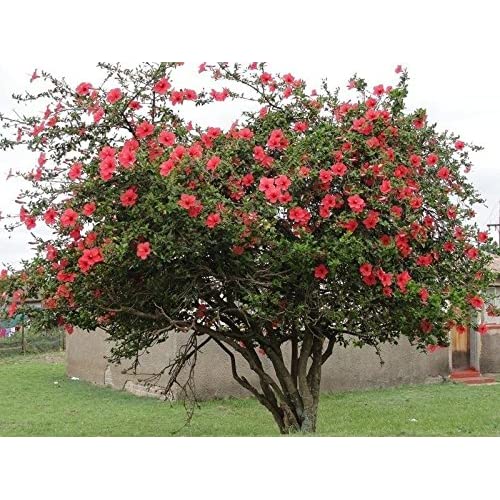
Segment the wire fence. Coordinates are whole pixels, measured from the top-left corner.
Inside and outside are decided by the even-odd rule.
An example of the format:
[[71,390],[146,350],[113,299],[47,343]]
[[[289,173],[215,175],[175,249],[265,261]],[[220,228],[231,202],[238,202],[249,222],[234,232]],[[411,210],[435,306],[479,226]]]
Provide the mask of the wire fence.
[[0,357],[18,354],[39,353],[53,351],[60,351],[65,349],[65,333],[59,329],[56,329],[44,332],[35,332],[28,328],[22,326],[8,337],[0,337]]

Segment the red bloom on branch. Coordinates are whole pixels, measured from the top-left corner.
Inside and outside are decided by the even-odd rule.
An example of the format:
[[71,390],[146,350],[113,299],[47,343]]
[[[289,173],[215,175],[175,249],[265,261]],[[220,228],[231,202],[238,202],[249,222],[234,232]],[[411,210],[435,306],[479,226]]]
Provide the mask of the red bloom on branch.
[[82,211],[84,215],[89,216],[90,216],[94,213],[96,209],[96,205],[94,202],[90,202],[90,203],[85,204]]
[[308,126],[307,122],[297,122],[294,126],[294,131],[297,132],[301,133],[305,132],[308,128]]
[[142,121],[136,128],[136,133],[137,137],[142,139],[143,138],[147,137],[153,134],[154,130],[154,126],[150,123],[146,121]]
[[489,238],[488,233],[484,231],[480,231],[479,230],[477,240],[478,238],[478,242],[483,243],[487,242]]
[[187,210],[195,206],[197,201],[196,196],[192,195],[185,194],[181,194],[180,199],[178,202],[178,205],[183,208]]
[[346,230],[350,232],[354,232],[357,228],[358,226],[358,222],[355,220],[352,219],[341,223],[340,222],[340,226],[344,228]]
[[62,226],[65,227],[74,227],[78,219],[78,214],[72,209],[70,208],[65,210],[61,216],[60,221]]
[[176,137],[174,133],[169,131],[165,130],[161,131],[158,137],[158,142],[163,145],[167,147],[170,147],[174,145],[176,140]]
[[379,213],[375,211],[371,210],[372,211],[369,211],[368,215],[363,222],[363,224],[368,230],[375,228],[379,221]]
[[455,148],[458,150],[462,150],[464,148],[465,144],[463,141],[459,140],[458,139],[455,143]]
[[100,176],[103,181],[107,181],[112,178],[116,169],[116,160],[112,157],[107,157],[101,161],[99,167],[100,172]]
[[338,162],[331,166],[331,170],[334,176],[343,176],[345,175],[347,171],[347,167],[344,163],[340,162]]
[[277,188],[275,187],[271,187],[265,191],[265,195],[267,200],[271,203],[275,203],[279,200],[281,195],[281,191]]
[[433,262],[433,258],[432,254],[423,254],[425,255],[420,255],[416,260],[416,264],[419,266],[425,267],[429,267],[432,263]]
[[477,330],[480,335],[484,335],[488,333],[488,328],[487,324],[483,323],[482,323],[478,325],[478,329]]
[[291,185],[291,180],[285,175],[280,175],[276,177],[274,181],[277,188],[281,190],[288,190]]
[[43,217],[46,224],[50,225],[54,224],[55,220],[56,220],[57,214],[56,210],[51,207],[45,212]]
[[329,272],[328,268],[323,264],[319,264],[319,265],[315,267],[314,273],[314,277],[317,279],[324,280],[327,276]]
[[295,207],[289,210],[289,218],[293,221],[300,225],[305,226],[309,221],[311,217],[311,216],[307,209],[306,209],[299,207]]
[[426,288],[422,288],[419,292],[420,300],[421,298],[422,303],[426,304],[428,300],[429,296],[429,293],[427,289]]
[[476,295],[474,296],[470,296],[468,299],[469,304],[474,308],[478,310],[482,309],[482,308],[484,304],[484,300],[480,297]]
[[212,229],[217,226],[221,222],[221,218],[219,214],[217,213],[212,213],[208,215],[205,223],[208,228]]
[[402,271],[404,272],[398,274],[396,278],[396,282],[398,287],[400,288],[401,292],[405,292],[408,283],[411,279],[411,278],[410,274],[406,271]]
[[274,179],[265,177],[263,177],[260,179],[258,191],[265,192],[271,188],[275,187],[275,183]]
[[254,135],[252,131],[248,128],[242,128],[238,133],[238,137],[243,140],[250,140],[252,139]]
[[180,91],[172,91],[170,95],[170,100],[174,106],[178,104],[182,104],[184,100],[184,93]]
[[421,165],[421,157],[415,154],[412,154],[409,159],[410,160],[410,164],[414,167],[420,167]]
[[87,273],[93,266],[99,263],[104,261],[104,259],[101,250],[98,248],[87,249],[83,250],[83,255],[79,258],[78,263],[79,268],[83,273]]
[[373,87],[373,92],[376,96],[380,96],[383,95],[384,91],[384,87],[382,84],[376,85],[378,86]]
[[327,184],[331,182],[333,178],[333,174],[331,170],[327,170],[321,169],[319,173],[319,178],[323,184],[324,183]]
[[171,85],[166,78],[161,79],[155,83],[154,87],[153,87],[155,92],[161,95],[164,95],[171,87]]
[[441,167],[437,172],[437,174],[436,174],[438,178],[444,180],[448,180],[450,177],[450,170],[446,167]]
[[270,149],[274,149],[281,150],[285,149],[289,144],[288,140],[281,129],[276,129],[271,132],[268,140],[267,145]]
[[470,259],[472,260],[476,260],[479,256],[479,252],[477,248],[473,247],[471,247],[465,251],[465,255]]
[[140,259],[145,260],[147,259],[151,252],[151,247],[149,242],[142,242],[144,243],[139,243],[137,246],[136,254]]
[[171,159],[169,159],[161,164],[160,167],[160,175],[167,177],[175,167],[175,162]]
[[373,266],[369,263],[363,263],[359,268],[360,273],[361,275],[366,277],[371,275],[373,270]]
[[427,158],[426,161],[427,165],[432,166],[433,166],[437,163],[438,159],[438,157],[435,153],[431,153]]
[[69,179],[74,180],[75,180],[81,177],[83,165],[79,162],[78,162],[74,164],[73,164],[70,169],[68,173],[68,175]]
[[76,93],[80,96],[87,96],[92,88],[92,86],[90,83],[84,82],[78,85],[76,89]]
[[392,283],[392,277],[393,277],[392,273],[388,273],[384,271],[382,270],[384,269],[379,269],[376,273],[376,275],[380,282],[384,287],[389,287]]
[[350,208],[354,213],[358,213],[362,212],[366,205],[366,203],[363,198],[362,198],[358,195],[352,195],[354,196],[349,196],[347,200]]
[[121,99],[123,95],[121,90],[119,88],[115,88],[110,90],[107,94],[106,98],[107,100],[110,104],[114,104],[115,103]]
[[423,319],[420,323],[420,328],[423,333],[427,334],[431,332],[433,328],[432,322],[431,324],[427,319]]
[[120,201],[123,207],[130,207],[135,205],[137,200],[138,196],[134,188],[130,188],[123,192],[120,196]]
[[208,160],[206,166],[208,171],[214,171],[220,163],[221,162],[221,158],[217,156],[214,156]]
[[380,187],[380,191],[384,194],[388,194],[391,190],[392,188],[390,180],[384,179],[382,182]]
[[130,148],[124,147],[120,152],[118,155],[118,160],[123,167],[126,168],[133,166],[136,161],[136,155],[135,151]]

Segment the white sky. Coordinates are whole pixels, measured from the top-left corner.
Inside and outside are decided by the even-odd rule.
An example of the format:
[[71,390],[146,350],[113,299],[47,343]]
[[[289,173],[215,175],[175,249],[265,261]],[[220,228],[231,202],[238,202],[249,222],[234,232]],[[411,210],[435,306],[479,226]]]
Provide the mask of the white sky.
[[[334,16],[324,20],[320,10],[311,10],[310,15],[316,24],[312,27],[301,24],[301,30],[293,30],[289,24],[273,25],[271,36],[276,31],[282,32],[281,41],[268,43],[251,53],[248,46],[240,46],[237,52],[232,46],[228,52],[211,54],[203,44],[183,40],[178,53],[159,54],[156,45],[150,54],[137,53],[135,45],[125,55],[123,51],[110,54],[106,45],[99,46],[87,32],[85,60],[72,57],[74,47],[58,43],[57,52],[50,48],[40,52],[33,44],[24,56],[12,61],[0,59],[0,110],[8,113],[14,106],[9,94],[30,85],[29,78],[34,68],[43,68],[65,77],[76,86],[81,81],[98,81],[95,60],[118,60],[130,58],[188,60],[185,70],[192,69],[192,82],[188,74],[183,84],[198,89],[197,65],[206,60],[268,60],[270,71],[289,72],[315,86],[322,77],[327,77],[332,87],[344,87],[350,76],[356,72],[371,84],[395,84],[397,77],[393,70],[398,63],[408,67],[411,76],[408,104],[410,108],[427,107],[429,121],[438,123],[438,127],[459,133],[463,139],[484,146],[485,150],[473,156],[474,165],[469,178],[487,201],[486,206],[477,206],[477,222],[482,227],[498,218],[500,198],[499,134],[500,102],[498,57],[493,47],[499,47],[493,3],[477,1],[472,9],[459,2],[418,3],[419,7],[402,8],[403,2],[377,2],[373,4],[383,15],[376,14],[370,9],[367,18],[359,18],[360,5],[336,7]],[[4,214],[20,208],[13,201],[20,187],[15,181],[4,182],[9,168],[29,170],[35,166],[36,157],[24,152],[13,152],[0,152],[0,209]],[[0,229],[0,268],[4,262],[17,263],[30,254],[26,244],[30,237],[26,229],[21,229],[10,239]],[[239,113],[225,102],[202,117],[205,124],[228,126]],[[234,39],[237,31],[233,24],[227,24],[226,41]],[[215,48],[219,45],[222,35],[215,30],[210,33]],[[315,34],[319,39],[315,45],[307,47],[303,42]],[[267,31],[266,25],[259,28],[260,18],[255,18],[254,38],[260,30]],[[62,40],[59,35],[47,33],[48,43]],[[192,21],[196,32],[196,23],[200,24],[202,16]],[[70,28],[61,25],[61,35]],[[226,11],[221,11],[221,17],[229,15]],[[35,24],[36,12],[30,22]],[[287,17],[286,9],[280,15]],[[251,21],[254,13],[248,12]]]

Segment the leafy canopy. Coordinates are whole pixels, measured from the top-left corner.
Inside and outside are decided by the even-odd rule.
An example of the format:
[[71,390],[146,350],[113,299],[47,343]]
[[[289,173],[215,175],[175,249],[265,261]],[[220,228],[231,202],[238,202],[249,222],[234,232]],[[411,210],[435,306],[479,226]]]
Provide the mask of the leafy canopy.
[[[469,152],[480,149],[428,122],[425,109],[407,112],[403,103],[408,91],[408,74],[398,66],[399,80],[395,87],[380,85],[371,88],[357,75],[348,83],[352,98],[342,101],[339,90],[330,90],[326,82],[315,92],[291,74],[270,74],[264,64],[201,64],[199,72],[212,77],[212,90],[180,88],[174,80],[181,63],[159,63],[129,69],[117,64],[98,64],[104,76],[101,84],[83,82],[75,88],[45,72],[31,84],[36,90],[15,97],[19,103],[43,103],[47,110],[40,116],[0,117],[4,128],[1,148],[25,147],[38,154],[38,167],[26,176],[33,186],[20,194],[20,222],[30,230],[45,223],[53,230],[50,241],[36,238],[37,255],[20,272],[2,275],[10,284],[4,296],[8,315],[14,315],[27,296],[40,295],[45,306],[39,321],[91,329],[103,327],[115,341],[114,357],[133,356],[139,351],[166,339],[172,329],[193,331],[235,348],[268,355],[283,343],[319,335],[322,343],[372,345],[396,341],[402,334],[421,348],[446,344],[449,328],[467,325],[470,307],[482,308],[481,294],[491,277],[485,269],[489,258],[477,248],[489,238],[473,224],[473,204],[482,201],[466,177],[470,165]],[[223,102],[240,101],[248,108],[229,129],[199,126],[186,121],[179,109],[203,106],[218,113]]]

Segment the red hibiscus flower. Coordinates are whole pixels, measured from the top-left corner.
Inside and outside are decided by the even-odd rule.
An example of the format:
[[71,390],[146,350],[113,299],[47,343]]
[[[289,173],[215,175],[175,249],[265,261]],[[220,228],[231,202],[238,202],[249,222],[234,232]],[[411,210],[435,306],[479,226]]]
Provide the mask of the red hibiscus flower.
[[281,150],[285,149],[288,146],[289,142],[281,129],[276,129],[271,132],[268,140],[267,145],[270,149],[274,149]]
[[118,101],[122,98],[122,92],[119,88],[115,88],[110,90],[107,94],[106,98],[109,103],[112,104],[116,103]]
[[60,221],[62,226],[65,227],[74,227],[78,219],[78,214],[74,210],[69,208],[65,210],[61,216]]
[[301,133],[305,132],[308,128],[308,126],[307,122],[297,122],[294,126],[294,131]]
[[76,93],[81,96],[87,96],[92,88],[92,86],[90,83],[84,82],[82,83],[80,83],[76,88]]
[[166,78],[163,78],[158,81],[155,84],[153,88],[156,93],[163,95],[171,88],[171,85]]
[[350,208],[354,213],[358,213],[362,212],[365,207],[366,203],[359,195],[353,195],[348,197],[348,203]]
[[379,213],[373,210],[369,211],[368,215],[363,222],[363,224],[368,230],[375,228],[379,221]]
[[178,205],[183,208],[187,210],[188,210],[196,205],[197,200],[195,196],[186,194],[181,194],[180,199],[178,202]]
[[124,192],[120,195],[120,199],[122,206],[127,207],[135,206],[138,196],[134,188],[129,188]]
[[373,266],[369,263],[363,263],[359,268],[360,273],[361,275],[366,277],[371,275],[373,270]]
[[94,202],[90,202],[90,203],[85,204],[82,211],[84,215],[89,216],[90,216],[94,213],[96,209],[96,205]]
[[488,333],[488,328],[487,324],[483,323],[481,323],[480,325],[479,323],[477,330],[480,335],[484,335]]
[[450,170],[446,167],[441,167],[437,172],[437,174],[436,174],[438,178],[444,180],[448,180],[450,177]]
[[411,278],[410,274],[406,271],[402,271],[404,272],[398,274],[396,277],[396,281],[397,285],[401,291],[401,292],[405,292],[408,283],[411,279]]
[[350,232],[354,232],[357,228],[358,226],[358,222],[355,220],[351,219],[340,224],[341,227]]
[[141,139],[149,136],[153,134],[154,130],[154,126],[150,123],[145,121],[142,121],[136,128],[136,136]]
[[428,300],[429,296],[429,293],[427,289],[426,288],[422,288],[419,292],[420,300],[421,298],[422,303],[426,304]]
[[176,140],[176,137],[174,133],[169,131],[163,130],[165,131],[161,131],[158,137],[158,142],[163,145],[167,147],[170,147],[174,145]]
[[480,297],[476,295],[477,296],[470,296],[468,299],[469,304],[475,309],[479,310],[482,309],[482,308],[484,304],[484,300]]
[[142,242],[137,245],[136,255],[140,258],[140,259],[145,260],[147,259],[151,252],[151,247],[149,242]]
[[325,279],[329,272],[328,268],[323,264],[319,264],[319,265],[315,267],[314,274],[315,279],[323,280]]
[[484,231],[479,231],[478,234],[478,240],[480,243],[484,243],[488,241],[489,237],[488,238],[488,233]]
[[221,222],[221,218],[219,214],[217,213],[212,213],[208,215],[206,220],[205,223],[208,228],[212,229],[217,226]]
[[74,164],[73,164],[70,169],[68,173],[68,175],[69,179],[74,180],[75,180],[81,177],[83,165],[79,162],[78,162]]
[[208,160],[206,166],[208,171],[214,171],[220,163],[221,162],[221,158],[217,156],[214,156]]
[[311,217],[311,216],[307,209],[304,209],[300,207],[295,207],[289,210],[289,218],[293,221],[300,225],[306,225],[309,221]]
[[56,220],[57,214],[56,210],[54,208],[50,207],[51,208],[47,209],[43,216],[44,220],[47,225],[51,225],[54,224],[55,220]]
[[334,176],[343,176],[345,175],[347,171],[347,167],[344,163],[340,162],[338,162],[331,166],[331,170]]
[[390,180],[384,179],[381,184],[380,189],[380,191],[384,194],[389,194],[392,188]]
[[160,175],[164,176],[168,176],[175,167],[175,164],[173,160],[169,159],[161,164],[160,167]]

